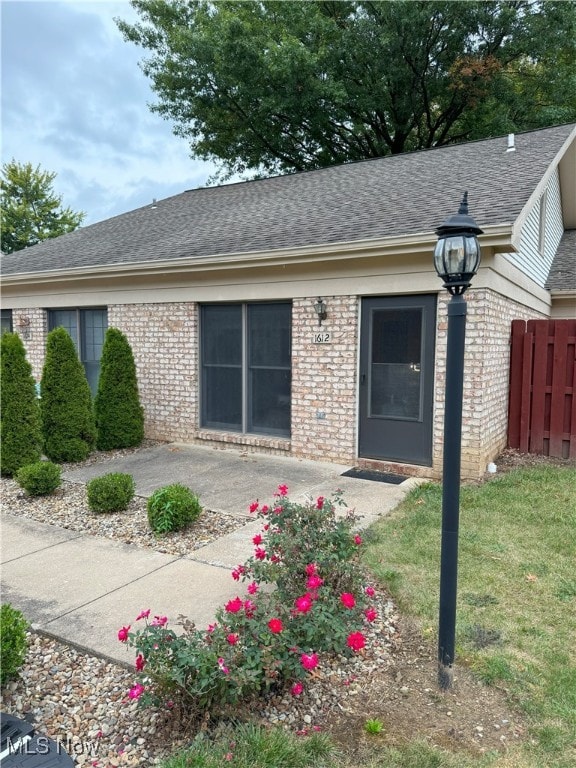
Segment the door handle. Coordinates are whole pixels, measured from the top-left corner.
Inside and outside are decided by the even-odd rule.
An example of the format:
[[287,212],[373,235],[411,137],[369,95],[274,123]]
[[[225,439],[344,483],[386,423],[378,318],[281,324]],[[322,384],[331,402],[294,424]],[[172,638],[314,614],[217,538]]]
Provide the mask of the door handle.
[[364,374],[363,372],[360,377],[360,382],[363,386],[365,384],[366,376],[365,372]]

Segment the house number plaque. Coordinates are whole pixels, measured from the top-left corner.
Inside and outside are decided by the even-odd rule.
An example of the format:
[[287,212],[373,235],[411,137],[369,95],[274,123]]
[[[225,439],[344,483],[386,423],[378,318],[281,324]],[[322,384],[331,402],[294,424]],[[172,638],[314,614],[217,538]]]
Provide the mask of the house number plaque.
[[331,336],[330,332],[318,332],[313,334],[313,343],[318,344],[325,344],[331,342]]

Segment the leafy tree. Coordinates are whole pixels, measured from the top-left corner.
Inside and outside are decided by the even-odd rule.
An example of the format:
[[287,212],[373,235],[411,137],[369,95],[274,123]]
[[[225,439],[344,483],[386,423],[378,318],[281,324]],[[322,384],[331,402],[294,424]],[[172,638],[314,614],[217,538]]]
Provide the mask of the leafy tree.
[[3,475],[14,475],[21,467],[40,461],[41,453],[42,437],[39,408],[31,365],[26,359],[26,351],[18,333],[5,332],[2,336],[0,344],[1,360],[0,418],[1,452],[0,468]]
[[61,326],[51,331],[47,337],[47,351],[42,375],[40,408],[41,412],[45,454],[53,462],[71,462],[82,461],[90,454],[95,442],[95,429],[91,393],[84,369],[78,358],[74,344],[68,332]]
[[100,363],[100,373],[95,403],[95,413],[97,433],[97,449],[108,450],[139,445],[144,438],[144,415],[139,399],[136,371],[132,350],[128,341],[124,334],[116,328],[107,328]]
[[576,3],[534,0],[499,0],[492,2],[439,2],[435,0],[397,0],[390,2],[275,1],[130,0],[142,20],[135,24],[116,20],[126,40],[139,44],[151,54],[141,65],[160,101],[152,108],[174,122],[175,133],[189,140],[193,155],[220,163],[220,178],[249,171],[260,175],[322,167],[329,165],[576,120],[576,78],[573,65],[576,55]]
[[31,163],[21,164],[14,160],[3,164],[0,182],[1,222],[1,249],[3,253],[10,253],[75,230],[81,223],[85,216],[83,212],[75,213],[69,207],[61,208],[62,199],[54,192],[52,184],[57,174],[41,170],[40,166],[34,168]]

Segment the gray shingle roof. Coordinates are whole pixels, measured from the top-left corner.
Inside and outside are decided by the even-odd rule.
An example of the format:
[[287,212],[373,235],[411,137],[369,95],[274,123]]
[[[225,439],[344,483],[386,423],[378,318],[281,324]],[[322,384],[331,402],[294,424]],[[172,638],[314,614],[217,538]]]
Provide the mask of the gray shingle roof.
[[565,231],[552,264],[546,285],[546,288],[553,290],[576,290],[576,229]]
[[313,171],[190,191],[157,202],[156,207],[147,206],[92,225],[1,259],[4,274],[213,256],[305,246],[432,232],[446,217],[456,211],[463,191],[469,190],[470,213],[480,226],[513,223],[575,125],[564,125],[516,135],[516,152],[506,152],[507,140],[503,137],[364,161]]

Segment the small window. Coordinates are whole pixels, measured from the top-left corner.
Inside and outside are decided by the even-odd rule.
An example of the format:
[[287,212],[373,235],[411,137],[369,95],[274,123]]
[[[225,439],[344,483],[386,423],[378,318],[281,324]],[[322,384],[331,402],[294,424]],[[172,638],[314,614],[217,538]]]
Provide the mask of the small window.
[[107,310],[103,308],[91,308],[87,309],[70,309],[48,310],[48,327],[49,331],[57,327],[64,327],[68,332],[73,340],[80,359],[86,372],[87,379],[93,395],[97,392],[98,381],[100,368],[100,361],[104,339],[107,328]]
[[251,304],[206,305],[201,308],[201,367],[202,371],[201,406],[201,425],[205,427],[239,432],[283,436],[290,436],[291,370],[291,305],[287,303],[255,303]]
[[12,309],[1,309],[0,326],[0,333],[2,334],[5,332],[12,332],[13,328],[12,315]]

